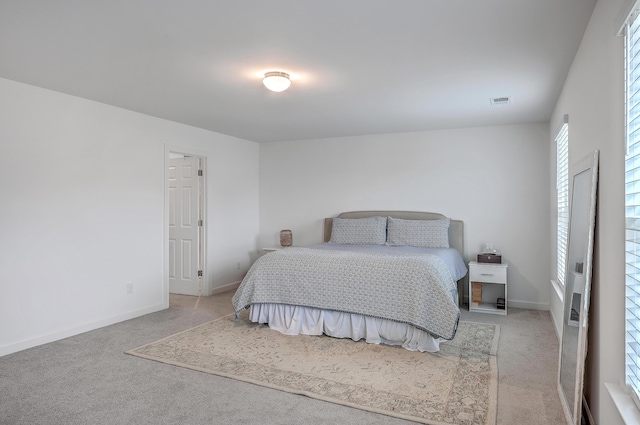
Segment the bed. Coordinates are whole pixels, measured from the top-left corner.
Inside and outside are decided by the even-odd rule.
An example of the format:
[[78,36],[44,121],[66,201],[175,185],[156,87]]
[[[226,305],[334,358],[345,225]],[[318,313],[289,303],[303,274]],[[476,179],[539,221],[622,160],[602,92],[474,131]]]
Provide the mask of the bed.
[[253,264],[231,300],[236,315],[248,308],[250,321],[266,324],[284,334],[326,335],[377,344],[400,345],[409,350],[434,352],[439,350],[439,343],[454,338],[460,317],[458,283],[468,272],[461,254],[463,250],[463,223],[435,213],[386,211],[360,211],[343,213],[334,218],[325,219],[323,243],[277,250],[261,257]]

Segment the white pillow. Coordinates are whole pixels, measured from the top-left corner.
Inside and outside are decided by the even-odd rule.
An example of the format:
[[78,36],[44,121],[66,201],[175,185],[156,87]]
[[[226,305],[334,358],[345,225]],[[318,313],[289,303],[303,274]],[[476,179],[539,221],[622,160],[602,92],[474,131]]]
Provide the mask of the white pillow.
[[386,237],[387,217],[370,217],[368,218],[359,218],[355,219],[337,218],[333,218],[331,237],[328,243],[343,244],[374,245],[384,245],[386,242]]
[[406,220],[388,217],[388,225],[387,244],[394,246],[410,246],[434,248],[449,248],[449,233],[450,219],[448,218],[433,220]]

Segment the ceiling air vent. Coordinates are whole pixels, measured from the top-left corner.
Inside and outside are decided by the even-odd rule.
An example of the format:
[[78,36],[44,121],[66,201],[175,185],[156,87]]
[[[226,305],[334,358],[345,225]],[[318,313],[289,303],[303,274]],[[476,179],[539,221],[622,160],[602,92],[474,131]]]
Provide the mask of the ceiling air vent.
[[510,104],[512,98],[504,96],[506,97],[495,97],[490,99],[491,105],[497,106],[498,105],[505,105]]

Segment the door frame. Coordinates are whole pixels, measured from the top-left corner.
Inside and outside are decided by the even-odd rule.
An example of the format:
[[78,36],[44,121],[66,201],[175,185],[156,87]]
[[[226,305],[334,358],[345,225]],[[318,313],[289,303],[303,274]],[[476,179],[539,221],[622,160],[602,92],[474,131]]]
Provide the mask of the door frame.
[[207,260],[207,228],[208,224],[207,205],[207,154],[187,147],[174,145],[165,144],[164,155],[164,215],[163,238],[163,304],[164,308],[169,308],[169,197],[169,161],[171,154],[177,154],[196,157],[202,159],[202,168],[204,177],[201,182],[200,193],[201,198],[200,207],[203,224],[201,231],[201,237],[199,245],[199,255],[201,259],[202,278],[201,279],[201,295],[204,296],[210,295],[211,291],[208,275]]

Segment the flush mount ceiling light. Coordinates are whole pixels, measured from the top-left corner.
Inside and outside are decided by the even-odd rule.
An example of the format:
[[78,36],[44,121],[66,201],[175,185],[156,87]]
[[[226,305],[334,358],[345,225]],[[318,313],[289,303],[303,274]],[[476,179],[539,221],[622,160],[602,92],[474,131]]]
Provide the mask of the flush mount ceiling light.
[[290,78],[289,74],[283,72],[275,71],[273,72],[268,72],[264,75],[263,82],[264,86],[268,89],[275,92],[281,92],[287,89],[291,84]]

